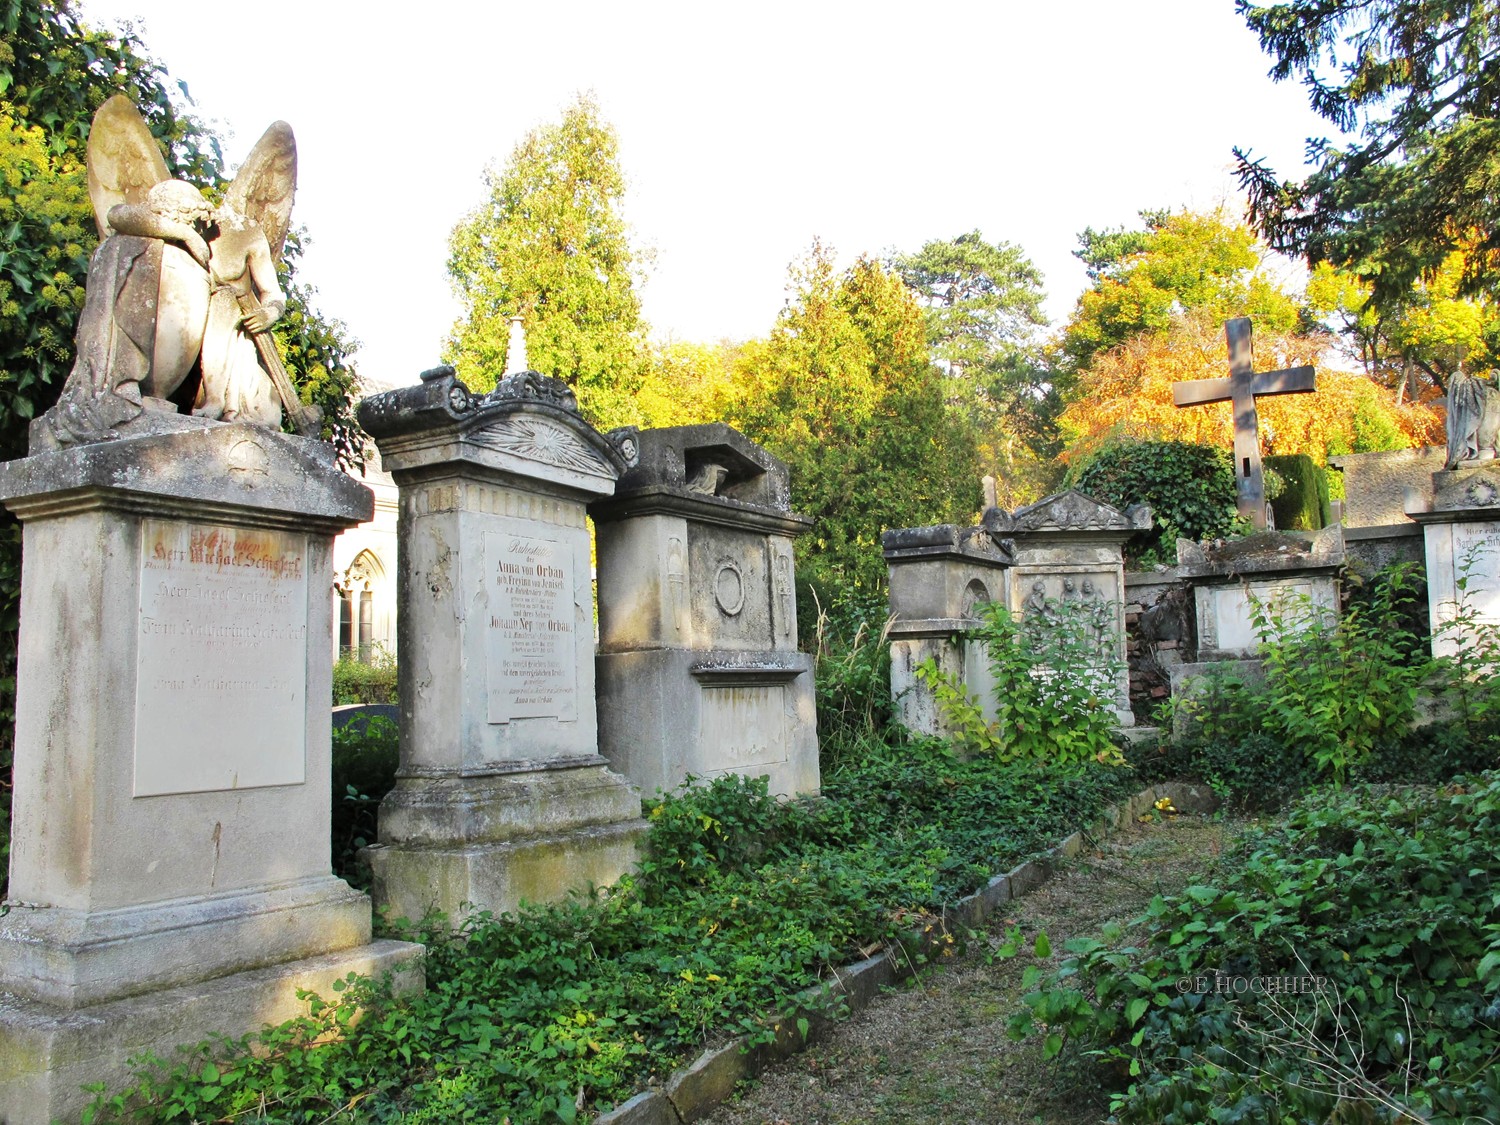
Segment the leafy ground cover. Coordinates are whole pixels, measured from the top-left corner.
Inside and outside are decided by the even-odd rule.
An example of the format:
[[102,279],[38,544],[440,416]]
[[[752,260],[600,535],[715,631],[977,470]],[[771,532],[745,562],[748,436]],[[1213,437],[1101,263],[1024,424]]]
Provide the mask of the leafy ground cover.
[[1500,1102],[1500,822],[1500,773],[1490,772],[1442,787],[1320,790],[1302,800],[1283,823],[1248,834],[1215,876],[1154,900],[1137,922],[1066,943],[1071,958],[1050,974],[1029,973],[1033,988],[1011,1029],[1041,1036],[1046,1057],[1071,1049],[1100,1063],[1098,1074],[1113,1091],[1111,1120],[1168,1125],[1207,1122],[1467,1122],[1485,1119]]
[[[1179,892],[1212,864],[1240,825],[1226,818],[1166,817],[1096,841],[1043,887],[997,912],[962,948],[839,1026],[807,1051],[772,1068],[705,1119],[705,1125],[923,1125],[939,1121],[1011,1125],[1095,1125],[1108,1114],[1108,1098],[1085,1068],[1066,1060],[1044,1061],[1034,1043],[1013,1041],[1007,1034],[1007,1020],[1022,1005],[1024,970],[1032,965],[1057,967],[1066,956],[1062,947],[1069,938],[1087,936],[1112,919],[1123,923],[1144,911],[1155,895]],[[1025,954],[1004,960],[994,955],[1016,925],[1026,933]],[[1048,957],[1034,957],[1035,934],[1048,933],[1053,947]]]
[[421,998],[395,999],[358,980],[305,1017],[242,1043],[206,1043],[181,1058],[144,1069],[133,1088],[98,1100],[92,1120],[204,1121],[255,1112],[285,1122],[572,1121],[589,1108],[619,1101],[711,1040],[751,1029],[825,970],[909,929],[936,907],[1095,818],[1103,807],[1138,784],[1128,771],[1099,765],[1067,775],[950,756],[939,743],[914,743],[871,754],[828,780],[821,801],[776,802],[761,781],[724,779],[650,803],[649,855],[636,876],[588,900],[526,910],[518,917],[478,916],[453,936],[431,925],[414,935],[429,944],[428,991]]

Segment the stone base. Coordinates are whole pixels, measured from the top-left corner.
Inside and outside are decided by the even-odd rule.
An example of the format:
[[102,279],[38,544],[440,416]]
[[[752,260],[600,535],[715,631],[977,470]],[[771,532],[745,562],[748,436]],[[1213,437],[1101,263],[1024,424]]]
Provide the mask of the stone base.
[[57,907],[32,908],[17,904],[0,919],[0,990],[62,1008],[81,1008],[255,968],[367,945],[370,939],[370,900],[332,875],[271,888],[186,899],[93,913]]
[[516,910],[521,901],[556,901],[591,884],[606,886],[634,867],[645,828],[638,791],[595,756],[550,763],[517,763],[515,770],[471,776],[404,776],[379,808],[380,843],[362,852],[374,872],[372,895],[378,909],[415,921],[436,909],[457,924],[472,907],[497,913]]
[[473,910],[487,910],[497,914],[516,911],[523,902],[534,903],[563,900],[571,892],[612,884],[635,867],[648,825],[638,817],[628,822],[577,829],[553,835],[517,840],[462,845],[378,844],[361,853],[373,871],[373,901],[393,918],[420,919],[434,911],[441,912],[456,926]]
[[802,652],[732,652],[666,648],[640,651],[600,653],[596,660],[599,707],[600,752],[645,795],[677,788],[690,775],[703,780],[730,773],[767,778],[771,794],[789,797],[818,794],[820,780],[812,659]]
[[424,986],[423,947],[405,942],[379,941],[352,949],[71,1011],[17,997],[0,995],[0,1120],[9,1125],[46,1125],[55,1119],[74,1120],[94,1098],[80,1089],[84,1084],[102,1082],[111,1090],[123,1085],[131,1072],[126,1060],[146,1052],[171,1061],[178,1046],[195,1044],[219,1033],[234,1039],[307,1012],[307,1004],[296,997],[297,990],[308,990],[327,998],[334,996],[333,982],[353,973],[376,978],[392,972],[399,992],[419,992]]

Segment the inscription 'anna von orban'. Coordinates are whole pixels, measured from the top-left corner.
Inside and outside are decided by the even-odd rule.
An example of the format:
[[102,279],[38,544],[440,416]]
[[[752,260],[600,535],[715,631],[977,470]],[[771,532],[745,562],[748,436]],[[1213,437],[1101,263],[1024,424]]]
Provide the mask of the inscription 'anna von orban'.
[[135,797],[298,784],[306,778],[307,539],[301,534],[149,519],[142,524],[136,694]]
[[486,634],[488,722],[504,724],[516,719],[549,717],[568,722],[577,718],[577,618],[574,601],[574,563],[571,543],[490,531],[484,536],[489,608]]

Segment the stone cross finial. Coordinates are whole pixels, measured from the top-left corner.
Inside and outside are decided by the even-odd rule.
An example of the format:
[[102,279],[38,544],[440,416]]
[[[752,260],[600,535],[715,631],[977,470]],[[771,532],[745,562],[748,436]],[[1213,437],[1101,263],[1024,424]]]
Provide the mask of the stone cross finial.
[[525,372],[529,370],[523,321],[521,316],[517,315],[509,318],[510,330],[505,375],[511,375]]
[[1307,365],[1279,371],[1257,373],[1253,372],[1253,351],[1250,318],[1235,318],[1226,323],[1230,370],[1230,377],[1181,381],[1173,386],[1174,405],[1183,407],[1229,401],[1233,404],[1234,432],[1234,465],[1240,514],[1252,520],[1257,530],[1266,528],[1266,507],[1255,400],[1260,396],[1315,392],[1315,368]]

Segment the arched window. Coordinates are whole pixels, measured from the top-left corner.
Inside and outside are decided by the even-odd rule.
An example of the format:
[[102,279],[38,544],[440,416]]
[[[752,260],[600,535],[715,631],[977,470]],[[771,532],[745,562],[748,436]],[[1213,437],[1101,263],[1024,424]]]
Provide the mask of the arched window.
[[379,559],[372,551],[365,550],[358,555],[337,584],[340,596],[339,649],[340,656],[369,663],[373,655],[373,627],[374,619],[372,587],[384,577],[384,568]]

